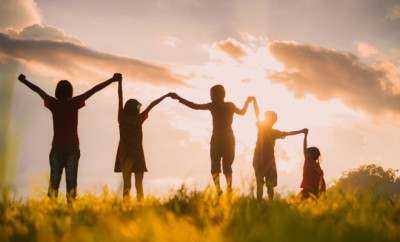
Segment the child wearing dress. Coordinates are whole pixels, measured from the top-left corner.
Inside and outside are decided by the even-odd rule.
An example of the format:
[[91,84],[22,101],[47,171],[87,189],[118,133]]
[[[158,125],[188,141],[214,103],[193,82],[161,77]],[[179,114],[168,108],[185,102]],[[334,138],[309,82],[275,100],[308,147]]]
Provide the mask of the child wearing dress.
[[140,112],[142,104],[135,99],[129,99],[123,108],[123,101],[122,80],[120,80],[118,84],[118,95],[119,99],[118,116],[120,139],[117,152],[114,170],[117,173],[122,172],[124,185],[123,190],[123,198],[129,201],[131,186],[131,177],[133,172],[135,175],[135,185],[138,201],[142,200],[144,196],[143,189],[143,184],[144,172],[148,172],[146,165],[143,147],[143,140],[142,125],[147,118],[151,109],[162,101],[166,97],[170,96],[172,94],[167,94],[155,100],[142,112]]

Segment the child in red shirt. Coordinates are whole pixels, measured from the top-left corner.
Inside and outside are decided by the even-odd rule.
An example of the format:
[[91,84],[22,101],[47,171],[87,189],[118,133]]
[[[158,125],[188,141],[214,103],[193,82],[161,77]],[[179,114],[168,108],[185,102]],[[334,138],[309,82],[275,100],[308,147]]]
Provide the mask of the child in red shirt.
[[27,80],[24,74],[19,75],[18,80],[27,86],[33,91],[37,93],[44,101],[44,105],[52,112],[54,133],[50,155],[50,182],[48,192],[49,198],[54,198],[58,196],[58,191],[63,170],[65,167],[67,192],[67,201],[71,202],[76,198],[77,178],[78,165],[80,156],[79,141],[77,129],[78,123],[78,110],[85,105],[85,101],[95,93],[112,83],[121,79],[121,74],[115,73],[111,79],[97,85],[88,91],[78,96],[73,97],[73,88],[70,82],[66,80],[62,80],[58,82],[55,92],[55,97],[50,96],[40,88]]
[[320,150],[316,147],[307,147],[307,141],[308,129],[304,136],[303,149],[305,159],[303,169],[303,179],[300,187],[304,189],[300,192],[301,199],[314,198],[318,198],[325,192],[326,188],[324,178],[324,173],[320,166],[320,160],[319,162],[320,154]]

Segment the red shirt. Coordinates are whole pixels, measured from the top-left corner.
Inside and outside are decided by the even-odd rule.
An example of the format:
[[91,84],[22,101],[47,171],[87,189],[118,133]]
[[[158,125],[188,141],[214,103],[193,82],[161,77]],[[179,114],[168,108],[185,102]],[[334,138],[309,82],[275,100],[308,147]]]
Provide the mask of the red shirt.
[[53,98],[51,100],[45,101],[44,105],[52,112],[53,120],[53,124],[54,134],[52,144],[79,144],[79,140],[77,131],[78,119],[78,110],[84,106],[85,106],[85,102],[80,98],[74,98],[67,100],[60,100]]
[[303,179],[300,187],[303,188],[317,196],[318,196],[318,193],[325,190],[325,186],[323,178],[324,173],[319,164],[308,156],[307,156],[304,163],[303,170]]

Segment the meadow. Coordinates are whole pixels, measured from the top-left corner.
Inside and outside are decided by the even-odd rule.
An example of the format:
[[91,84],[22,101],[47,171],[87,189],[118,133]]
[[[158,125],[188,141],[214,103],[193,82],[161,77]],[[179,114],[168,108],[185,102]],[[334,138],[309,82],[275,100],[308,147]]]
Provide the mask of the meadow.
[[204,191],[189,191],[183,186],[163,199],[148,195],[144,201],[139,203],[134,199],[123,201],[118,194],[111,193],[105,188],[102,195],[81,194],[73,205],[68,205],[62,195],[55,202],[46,198],[15,201],[5,191],[0,206],[0,241],[150,241],[298,241],[400,241],[400,201],[398,197],[372,197],[367,194],[361,196],[351,192],[338,189],[328,192],[326,198],[315,201],[300,201],[292,194],[285,197],[279,197],[273,201],[257,202],[251,191],[247,194],[236,194],[229,200],[224,195],[218,198],[210,188]]

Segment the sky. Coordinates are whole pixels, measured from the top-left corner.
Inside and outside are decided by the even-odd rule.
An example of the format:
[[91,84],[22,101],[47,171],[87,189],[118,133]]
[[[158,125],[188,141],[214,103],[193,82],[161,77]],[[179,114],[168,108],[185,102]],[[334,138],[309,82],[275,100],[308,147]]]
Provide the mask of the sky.
[[[308,145],[318,147],[322,154],[322,167],[329,187],[345,172],[365,164],[375,163],[385,168],[400,169],[400,0],[250,0],[246,1],[232,0],[154,0],[150,1],[130,0],[107,1],[0,0],[0,89],[2,105],[1,133],[2,137],[3,180],[11,185],[19,196],[45,196],[50,167],[48,159],[53,134],[51,113],[44,106],[39,96],[17,81],[17,76],[21,73],[52,96],[58,80],[67,79],[74,85],[74,95],[79,95],[97,84],[110,78],[116,71],[123,74],[124,100],[135,98],[141,101],[145,107],[153,100],[169,92],[174,92],[196,103],[210,102],[209,89],[216,84],[223,84],[226,90],[226,101],[231,101],[241,108],[248,96],[256,96],[261,112],[272,110],[279,114],[275,129],[287,131],[309,128]],[[149,172],[144,175],[144,193],[162,196],[184,183],[191,189],[204,189],[211,183],[209,149],[212,126],[210,112],[192,110],[171,99],[166,99],[152,110],[143,126],[145,156]],[[122,175],[113,171],[119,136],[117,117],[117,84],[114,83],[90,98],[79,112],[78,129],[81,153],[78,175],[78,189],[80,193],[102,193],[105,185],[110,191],[121,193]],[[233,166],[234,187],[240,192],[248,193],[254,183],[252,160],[256,137],[255,115],[251,104],[245,116],[235,116],[233,127],[236,138],[236,156]],[[276,191],[282,194],[300,191],[303,161],[302,147],[303,135],[296,135],[277,141],[275,149],[278,171],[278,184]],[[65,191],[64,175],[60,191]]]

